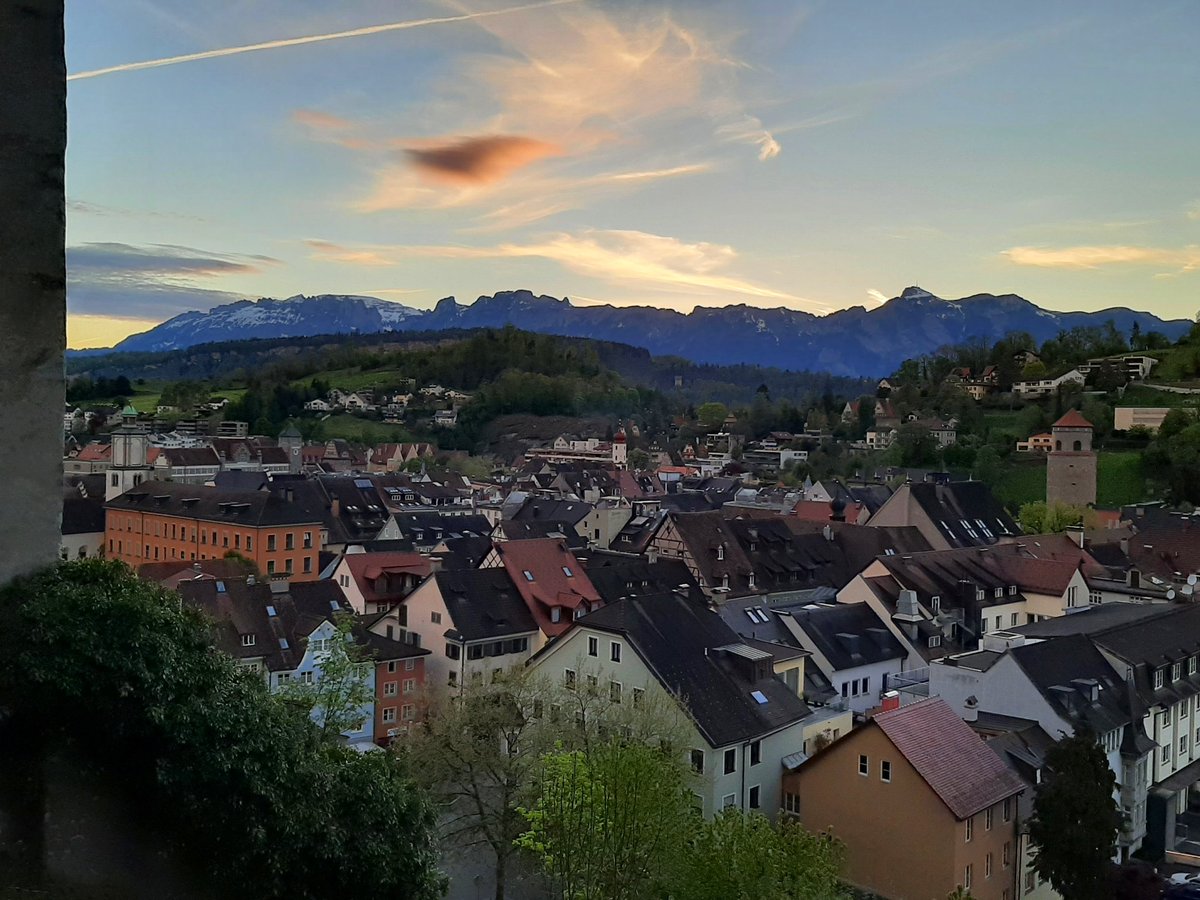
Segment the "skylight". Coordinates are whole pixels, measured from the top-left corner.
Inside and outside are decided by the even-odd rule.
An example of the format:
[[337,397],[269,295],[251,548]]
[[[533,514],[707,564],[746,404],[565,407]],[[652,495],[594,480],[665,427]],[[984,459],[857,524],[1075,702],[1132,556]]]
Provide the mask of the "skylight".
[[270,617],[275,617],[277,614],[274,606],[268,605],[266,608],[267,615]]
[[534,576],[530,570],[523,570],[522,573],[527,582],[534,582]]
[[764,694],[760,691],[756,690],[751,692],[751,696],[758,704],[763,705],[767,704],[768,700]]
[[563,566],[562,569],[564,575],[568,577],[573,577],[573,573],[571,569],[567,566]]
[[285,650],[289,648],[289,641],[285,638],[279,638],[279,644],[280,648]]
[[216,589],[218,593],[226,593],[226,586],[224,581],[217,580],[216,585]]

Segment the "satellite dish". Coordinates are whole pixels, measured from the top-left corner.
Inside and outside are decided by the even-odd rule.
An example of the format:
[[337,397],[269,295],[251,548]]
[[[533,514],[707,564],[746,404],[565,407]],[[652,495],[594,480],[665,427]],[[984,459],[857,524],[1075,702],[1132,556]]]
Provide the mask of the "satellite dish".
[[1196,585],[1198,580],[1196,574],[1190,574],[1187,578],[1187,584],[1192,586]]
[[1171,589],[1167,591],[1166,598],[1169,600],[1174,600],[1176,596],[1175,590]]

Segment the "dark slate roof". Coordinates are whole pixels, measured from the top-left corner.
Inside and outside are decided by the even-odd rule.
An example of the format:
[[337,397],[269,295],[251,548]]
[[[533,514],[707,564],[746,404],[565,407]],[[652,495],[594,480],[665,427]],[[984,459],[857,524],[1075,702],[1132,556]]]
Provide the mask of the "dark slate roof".
[[[1133,668],[1134,685],[1145,705],[1163,704],[1170,705],[1200,693],[1200,671],[1188,676],[1189,658],[1200,653],[1200,605],[1169,606],[1164,614],[1135,621],[1093,634],[1092,639],[1099,647],[1125,661]],[[1162,688],[1154,688],[1154,671],[1161,667],[1167,667]],[[1181,664],[1181,679],[1173,680],[1171,666],[1176,663]]]
[[1022,533],[984,482],[952,482],[948,484],[914,483],[905,486],[912,498],[933,522],[952,547],[981,546],[994,544],[1003,537]]
[[213,522],[236,523],[248,526],[277,526],[321,523],[325,517],[318,500],[313,494],[297,492],[290,502],[283,494],[263,491],[220,491],[200,485],[159,481],[147,481],[108,502],[106,509],[151,512]]
[[663,509],[679,512],[706,512],[719,508],[722,504],[710,502],[703,493],[689,492],[681,492],[664,495],[661,500]]
[[[1067,721],[1083,723],[1098,735],[1119,727],[1131,721],[1128,692],[1123,681],[1118,678],[1112,666],[1086,635],[1072,635],[1067,637],[1010,648],[1009,652],[1014,660],[1058,715]],[[1092,684],[1098,686],[1098,698],[1093,702],[1087,695]]]
[[[724,577],[728,576],[728,587],[734,595],[744,594],[751,590],[749,579],[752,570],[750,561],[744,553],[731,524],[719,511],[691,513],[671,513],[668,520],[672,524],[687,547],[705,585],[710,589],[722,586]],[[723,546],[723,559],[719,557]]]
[[550,538],[563,538],[572,550],[586,547],[586,541],[578,534],[570,523],[558,521],[534,520],[502,520],[498,525],[500,533],[506,540],[530,540]]
[[724,622],[740,636],[748,640],[760,640],[793,647],[797,646],[795,639],[780,619],[778,614],[758,596],[727,599],[719,605],[718,612]]
[[540,521],[565,523],[573,528],[592,511],[592,505],[578,500],[569,500],[538,498],[529,498],[512,517],[515,521],[528,522]]
[[539,627],[504,567],[495,567],[475,570],[454,570],[438,572],[434,576],[450,617],[453,629],[461,640],[470,641],[493,639],[535,632]]
[[[384,527],[390,514],[386,507],[385,500],[375,482],[364,476],[321,476],[308,484],[315,484],[324,495],[326,513],[324,517],[331,545],[374,539]],[[335,499],[338,507],[337,516],[332,513]],[[297,492],[306,485],[295,485]]]
[[1025,785],[964,721],[940,698],[931,698],[876,715],[872,720],[933,790],[957,819],[962,820],[1023,790]]
[[63,496],[61,535],[68,535],[102,533],[105,529],[105,511],[103,493],[96,496],[82,496],[76,491],[74,496]]
[[396,513],[393,518],[403,538],[411,541],[415,544],[435,544],[445,539],[465,537],[488,537],[494,528],[486,517],[478,514],[462,515],[443,515],[434,511],[412,513]]
[[[623,635],[663,686],[683,703],[708,741],[714,748],[754,739],[787,726],[811,714],[807,705],[773,674],[769,656],[756,663],[729,649],[739,645],[738,637],[701,599],[672,592],[620,600],[585,616],[578,625]],[[758,692],[768,701],[760,704],[751,693]]]
[[270,482],[266,473],[257,471],[235,470],[217,472],[213,480],[215,487],[220,490],[235,491],[257,491],[266,488]]
[[591,556],[586,566],[587,575],[603,600],[608,604],[627,597],[661,593],[683,587],[695,587],[695,581],[685,564],[680,560],[662,558],[652,563],[641,557],[629,557],[598,553]]
[[837,671],[903,658],[907,655],[904,648],[867,603],[843,603],[812,607],[806,606],[790,608],[780,612],[791,615],[792,619],[833,667]]
[[1173,608],[1163,604],[1111,602],[1083,607],[1069,615],[1047,618],[1041,621],[1004,630],[1024,635],[1029,638],[1055,638],[1073,634],[1092,634],[1168,613]]
[[434,554],[436,558],[441,560],[444,569],[475,569],[481,564],[493,547],[491,538],[478,536],[455,537],[444,540],[445,552]]

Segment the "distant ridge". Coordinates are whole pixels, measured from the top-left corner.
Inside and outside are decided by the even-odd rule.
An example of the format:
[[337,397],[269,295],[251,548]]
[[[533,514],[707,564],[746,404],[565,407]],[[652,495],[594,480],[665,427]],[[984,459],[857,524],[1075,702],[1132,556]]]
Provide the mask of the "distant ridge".
[[1051,312],[1015,295],[978,294],[955,300],[944,300],[918,287],[910,287],[877,308],[852,307],[823,316],[782,308],[768,309],[741,304],[718,308],[697,308],[687,314],[649,307],[575,306],[570,301],[519,290],[484,296],[467,306],[451,298],[441,299],[433,310],[421,310],[371,297],[326,295],[243,301],[179,315],[144,333],[131,336],[112,349],[122,351],[162,351],[221,341],[334,334],[497,327],[511,324],[534,332],[621,342],[647,349],[656,356],[675,355],[704,364],[753,364],[858,377],[877,377],[891,373],[904,359],[974,338],[995,340],[1009,332],[1025,331],[1041,342],[1075,326],[1099,326],[1110,320],[1125,334],[1137,323],[1142,331],[1158,330],[1175,340],[1192,326],[1189,320],[1163,320],[1154,315],[1121,307],[1094,312]]

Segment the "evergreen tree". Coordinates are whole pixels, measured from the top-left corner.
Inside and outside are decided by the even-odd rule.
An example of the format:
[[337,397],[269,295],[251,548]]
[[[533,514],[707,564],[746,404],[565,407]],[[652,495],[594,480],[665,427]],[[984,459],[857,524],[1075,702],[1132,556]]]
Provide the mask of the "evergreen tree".
[[1095,900],[1106,895],[1112,857],[1122,817],[1113,796],[1117,781],[1093,732],[1082,728],[1072,736],[1059,741],[1046,754],[1046,767],[1050,772],[1037,787],[1029,832],[1035,847],[1034,866],[1040,877],[1049,881],[1065,900]]

